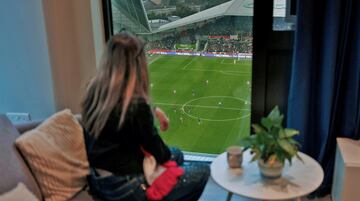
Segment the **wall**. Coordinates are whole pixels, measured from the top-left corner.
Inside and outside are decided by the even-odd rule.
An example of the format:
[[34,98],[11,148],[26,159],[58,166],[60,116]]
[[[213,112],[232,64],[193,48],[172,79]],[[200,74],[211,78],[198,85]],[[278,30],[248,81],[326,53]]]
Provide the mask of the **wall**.
[[41,119],[47,117],[56,111],[69,108],[75,113],[80,112],[80,103],[86,84],[96,72],[96,66],[99,61],[104,44],[104,40],[101,0],[16,0],[0,0],[0,113],[13,112],[19,112],[30,113],[33,119]]
[[55,111],[54,93],[53,88],[47,42],[42,3],[40,0],[1,0],[0,3],[0,113],[13,112],[21,112],[30,113],[33,119],[38,119],[47,117]]
[[[101,17],[100,13],[94,13],[95,16],[92,16],[92,10],[100,10],[100,8],[91,8],[94,6],[100,6],[99,0],[92,1],[86,0],[43,0],[44,11],[48,40],[53,79],[56,103],[57,109],[69,108],[75,113],[80,112],[80,105],[82,96],[87,83],[96,72],[96,67],[98,57],[96,47],[99,49],[99,45],[95,43],[103,35],[102,27],[99,27],[99,21]],[[99,3],[93,6],[91,2],[95,2]],[[97,18],[97,22],[92,20]]]

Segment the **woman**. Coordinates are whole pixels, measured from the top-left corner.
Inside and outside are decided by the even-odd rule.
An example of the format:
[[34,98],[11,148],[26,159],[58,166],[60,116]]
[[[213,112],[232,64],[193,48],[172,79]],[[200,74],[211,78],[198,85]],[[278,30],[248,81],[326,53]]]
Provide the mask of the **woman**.
[[175,161],[184,168],[185,174],[181,176],[174,189],[163,200],[179,200],[183,201],[190,200],[196,200],[200,197],[209,176],[209,166],[202,163],[184,163],[182,153],[177,149],[170,150],[163,142],[154,126],[153,112],[159,120],[161,130],[166,130],[168,125],[167,116],[159,109],[152,110],[149,104],[149,81],[144,45],[139,39],[127,33],[121,33],[112,37],[109,41],[106,48],[104,58],[98,73],[89,85],[82,104],[82,114],[84,129],[86,133],[88,156],[91,168],[91,173],[89,177],[89,182],[92,193],[104,200],[114,200],[118,201],[129,200],[146,200],[146,182],[144,178],[142,166],[144,156],[141,147],[154,156],[159,165],[171,159]]

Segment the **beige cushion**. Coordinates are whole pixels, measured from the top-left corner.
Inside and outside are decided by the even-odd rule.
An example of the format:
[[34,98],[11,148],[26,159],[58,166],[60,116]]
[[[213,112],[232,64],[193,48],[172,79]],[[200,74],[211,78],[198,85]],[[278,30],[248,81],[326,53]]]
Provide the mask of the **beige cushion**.
[[23,183],[19,183],[15,188],[8,192],[2,195],[0,195],[0,201],[39,201],[30,191]]
[[89,166],[86,154],[83,132],[82,128],[70,110],[65,110],[55,114],[36,128],[25,133],[16,140],[16,145],[21,152],[28,163],[38,182],[44,197],[45,201],[55,201],[68,200],[81,190],[86,184],[86,177],[89,172]]

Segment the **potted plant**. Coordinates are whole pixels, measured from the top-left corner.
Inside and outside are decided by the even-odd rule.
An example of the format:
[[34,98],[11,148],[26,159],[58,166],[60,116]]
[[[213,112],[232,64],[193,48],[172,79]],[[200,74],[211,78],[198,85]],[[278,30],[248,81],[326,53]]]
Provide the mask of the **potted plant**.
[[251,162],[258,160],[258,165],[262,176],[266,178],[277,178],[281,176],[284,165],[286,160],[289,161],[290,165],[294,156],[302,160],[298,154],[299,143],[293,139],[293,136],[298,135],[299,131],[293,129],[287,128],[283,128],[283,121],[284,115],[281,114],[277,106],[269,113],[270,114],[266,117],[261,118],[260,124],[253,124],[252,127],[255,133],[243,139],[240,143],[244,150],[250,149],[253,156]]

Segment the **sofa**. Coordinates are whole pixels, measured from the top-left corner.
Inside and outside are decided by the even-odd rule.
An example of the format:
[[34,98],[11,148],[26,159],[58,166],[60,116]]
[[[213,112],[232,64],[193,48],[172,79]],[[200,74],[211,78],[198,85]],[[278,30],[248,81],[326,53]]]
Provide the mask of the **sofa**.
[[[1,177],[0,182],[0,195],[13,189],[17,184],[22,183],[40,200],[43,200],[43,196],[37,183],[30,169],[25,161],[23,157],[17,149],[15,145],[15,140],[20,136],[27,131],[32,129],[38,126],[42,122],[40,121],[35,122],[13,125],[8,118],[4,115],[0,115],[0,173]],[[85,189],[77,193],[74,197],[69,200],[73,201],[93,201],[95,200],[88,192],[85,187]]]

